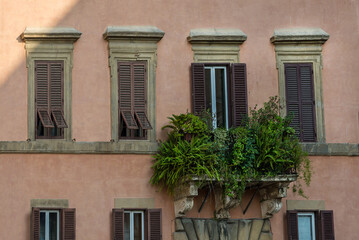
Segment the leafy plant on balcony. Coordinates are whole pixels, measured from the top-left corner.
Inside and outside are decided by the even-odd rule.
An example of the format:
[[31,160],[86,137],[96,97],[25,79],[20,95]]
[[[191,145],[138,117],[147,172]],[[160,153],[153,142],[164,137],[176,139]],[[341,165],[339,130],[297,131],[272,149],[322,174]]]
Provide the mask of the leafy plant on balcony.
[[[170,128],[168,140],[161,143],[158,153],[154,156],[153,175],[150,181],[154,185],[166,186],[171,194],[175,187],[194,176],[204,179],[216,180],[222,185],[227,196],[240,199],[249,180],[258,179],[262,177],[272,177],[285,174],[297,174],[308,186],[311,179],[311,169],[310,162],[295,135],[294,129],[290,127],[291,117],[281,117],[279,113],[280,108],[277,97],[271,97],[269,101],[265,103],[263,107],[251,109],[242,126],[227,130],[222,128],[211,129],[211,121],[206,118],[201,118],[190,113],[175,115],[169,118],[171,123],[162,128]],[[297,181],[293,186],[293,190],[304,196],[301,183]]]

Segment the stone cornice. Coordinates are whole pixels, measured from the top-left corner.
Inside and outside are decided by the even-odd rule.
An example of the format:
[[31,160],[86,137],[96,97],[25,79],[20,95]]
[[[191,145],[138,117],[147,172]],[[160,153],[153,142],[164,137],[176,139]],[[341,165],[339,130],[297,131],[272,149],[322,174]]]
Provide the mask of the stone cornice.
[[[119,154],[123,153],[148,154],[154,154],[158,148],[158,143],[154,142],[150,142],[143,144],[137,141],[109,142],[76,142],[60,140],[38,140],[36,141],[0,141],[0,154],[9,153],[37,153],[60,154]],[[309,156],[359,156],[359,144],[349,143],[301,143],[303,150],[307,151]],[[132,146],[132,151],[128,150],[130,146]]]
[[329,34],[320,28],[291,28],[287,29],[277,29],[275,30],[273,35],[270,40],[274,44],[296,43],[306,43],[306,42],[323,44],[324,43],[329,39]]
[[77,30],[74,28],[57,27],[51,28],[37,28],[27,27],[21,35],[21,39],[26,42],[30,40],[35,41],[60,41],[58,40],[66,41],[70,41],[74,42],[78,40],[80,37],[82,33]]
[[211,28],[207,29],[192,29],[187,39],[190,43],[231,43],[242,44],[247,39],[247,35],[239,29],[224,29]]
[[138,40],[152,40],[157,42],[162,39],[165,33],[161,30],[156,27],[152,26],[108,26],[104,34],[103,33],[103,38],[106,40],[127,39]]

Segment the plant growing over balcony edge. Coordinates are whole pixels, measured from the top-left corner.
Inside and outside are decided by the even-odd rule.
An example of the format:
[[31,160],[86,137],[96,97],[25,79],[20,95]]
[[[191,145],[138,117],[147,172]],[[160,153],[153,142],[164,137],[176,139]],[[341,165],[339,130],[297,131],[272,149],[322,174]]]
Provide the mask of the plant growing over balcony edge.
[[169,193],[173,193],[175,187],[189,180],[194,176],[200,179],[215,180],[224,188],[224,194],[230,197],[240,199],[245,190],[247,183],[251,180],[263,177],[272,177],[285,174],[298,174],[299,180],[293,186],[293,191],[305,197],[300,180],[304,180],[306,186],[310,184],[312,171],[309,159],[302,149],[298,139],[295,135],[295,131],[290,125],[292,117],[288,116],[283,118],[279,113],[280,108],[278,97],[270,97],[269,101],[265,103],[262,108],[251,109],[242,126],[229,129],[218,128],[212,129],[212,123],[208,113],[200,117],[190,113],[169,116],[170,123],[162,128],[169,128],[168,139],[160,144],[158,152],[154,157],[153,172],[150,182],[161,187],[166,186]]

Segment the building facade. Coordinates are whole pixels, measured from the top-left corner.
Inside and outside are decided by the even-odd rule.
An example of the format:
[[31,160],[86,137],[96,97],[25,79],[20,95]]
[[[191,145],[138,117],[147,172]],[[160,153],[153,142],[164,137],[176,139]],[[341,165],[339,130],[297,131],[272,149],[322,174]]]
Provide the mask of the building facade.
[[[152,172],[152,155],[157,151],[158,141],[166,139],[167,133],[160,128],[168,123],[168,116],[203,108],[214,93],[201,88],[201,81],[215,82],[220,74],[224,85],[238,81],[244,85],[222,86],[238,92],[223,91],[222,99],[229,102],[211,110],[217,113],[218,123],[229,127],[240,121],[238,117],[250,107],[263,104],[271,96],[277,95],[281,98],[284,116],[289,111],[294,112],[298,135],[309,154],[314,170],[311,186],[304,189],[310,199],[304,199],[288,190],[287,194],[275,197],[270,216],[263,215],[263,196],[251,190],[246,192],[240,205],[230,210],[231,219],[257,219],[246,222],[237,221],[237,239],[288,239],[288,218],[298,219],[319,231],[323,230],[319,221],[304,222],[322,213],[333,214],[334,234],[337,239],[356,239],[355,227],[359,213],[356,203],[359,199],[358,182],[359,162],[359,67],[357,61],[359,54],[359,2],[350,0],[250,1],[188,1],[144,1],[78,0],[56,1],[8,1],[0,0],[0,186],[0,239],[109,239],[124,235],[130,239],[193,239],[186,220],[176,220],[178,210],[177,199],[149,183]],[[195,226],[200,219],[214,218],[215,198],[211,194],[199,212],[206,193],[200,192],[185,215]],[[259,228],[257,237],[239,231],[242,225],[250,229]],[[251,200],[247,212],[242,212]],[[211,237],[222,239],[219,234]]]

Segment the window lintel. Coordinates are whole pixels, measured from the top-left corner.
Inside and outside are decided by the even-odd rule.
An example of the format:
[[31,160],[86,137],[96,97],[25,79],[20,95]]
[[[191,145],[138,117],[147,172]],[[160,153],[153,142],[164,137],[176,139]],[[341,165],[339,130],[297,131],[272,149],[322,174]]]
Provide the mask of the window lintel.
[[288,28],[284,29],[275,29],[273,35],[270,40],[273,44],[278,45],[276,44],[297,43],[304,43],[308,42],[312,44],[314,43],[323,44],[329,39],[329,34],[324,31],[323,29],[319,28]]
[[36,41],[56,41],[60,40],[73,42],[77,41],[80,37],[82,33],[77,30],[74,28],[57,27],[47,28],[27,27],[21,35],[21,39],[26,42],[31,40]]

